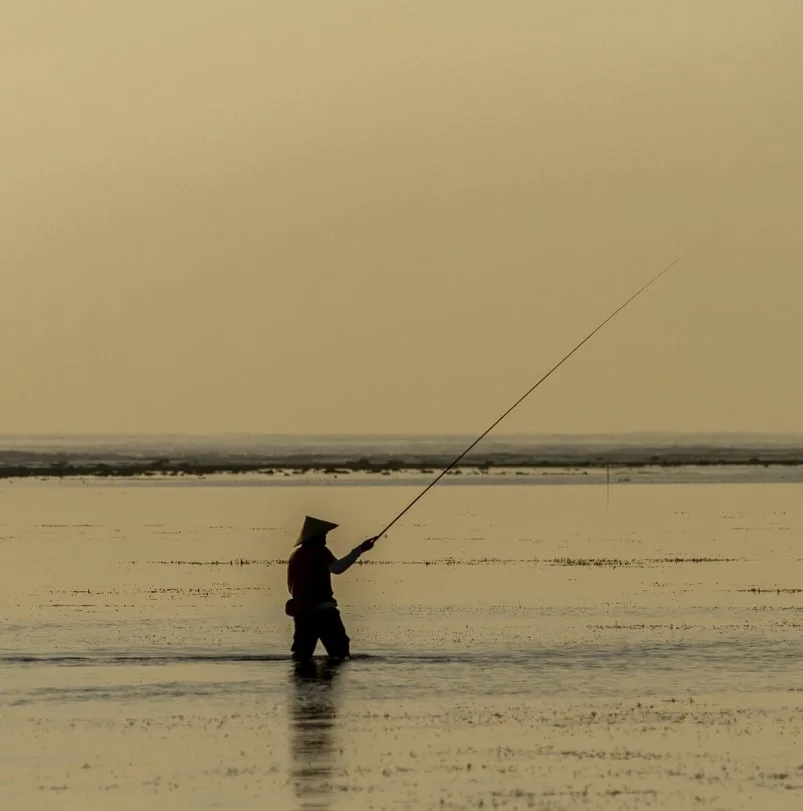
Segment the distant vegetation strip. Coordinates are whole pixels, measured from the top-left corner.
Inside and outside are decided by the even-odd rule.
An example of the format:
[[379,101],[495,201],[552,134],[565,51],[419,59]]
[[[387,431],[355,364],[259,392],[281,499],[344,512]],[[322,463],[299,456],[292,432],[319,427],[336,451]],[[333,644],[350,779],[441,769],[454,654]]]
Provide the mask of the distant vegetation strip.
[[[8,450],[0,452],[0,478],[53,477],[105,477],[200,476],[218,474],[259,474],[267,476],[285,476],[314,473],[336,476],[357,473],[384,475],[406,472],[433,475],[448,465],[453,457],[443,454],[415,454],[405,457],[379,455],[355,458],[311,453],[276,456],[248,455],[231,456],[218,454],[148,458],[111,454],[65,453]],[[614,448],[584,453],[567,450],[514,452],[470,455],[450,473],[457,475],[467,472],[490,473],[504,469],[583,469],[709,466],[803,466],[803,447],[733,448],[694,446],[658,448]]]

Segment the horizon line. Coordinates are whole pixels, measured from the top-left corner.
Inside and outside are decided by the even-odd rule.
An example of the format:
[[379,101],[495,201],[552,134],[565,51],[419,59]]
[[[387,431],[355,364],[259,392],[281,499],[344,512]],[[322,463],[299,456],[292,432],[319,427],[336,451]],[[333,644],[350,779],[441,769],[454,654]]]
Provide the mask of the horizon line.
[[[26,432],[10,433],[0,432],[0,439],[52,439],[67,438],[76,439],[87,438],[100,439],[139,438],[145,439],[178,438],[204,439],[223,438],[259,438],[282,439],[304,438],[373,439],[410,439],[415,438],[448,439],[463,439],[476,436],[467,432],[285,432],[274,433],[247,431],[198,432],[150,432],[140,431],[122,432]],[[560,438],[571,439],[594,438],[655,437],[730,437],[803,438],[803,432],[746,430],[734,431],[683,431],[661,430],[636,430],[632,431],[604,432],[560,432],[544,433],[519,431],[515,432],[498,431],[486,438]]]

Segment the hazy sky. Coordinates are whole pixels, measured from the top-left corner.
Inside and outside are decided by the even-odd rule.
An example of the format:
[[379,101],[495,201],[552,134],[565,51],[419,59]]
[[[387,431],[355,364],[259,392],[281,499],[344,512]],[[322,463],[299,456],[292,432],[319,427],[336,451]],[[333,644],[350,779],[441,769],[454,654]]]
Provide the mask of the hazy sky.
[[506,431],[586,433],[647,430],[803,432],[803,228],[803,4],[798,0],[587,0],[258,2],[195,0],[5,0],[0,35],[0,325],[0,432],[478,432],[638,286],[701,238],[721,230],[558,373],[503,427]]

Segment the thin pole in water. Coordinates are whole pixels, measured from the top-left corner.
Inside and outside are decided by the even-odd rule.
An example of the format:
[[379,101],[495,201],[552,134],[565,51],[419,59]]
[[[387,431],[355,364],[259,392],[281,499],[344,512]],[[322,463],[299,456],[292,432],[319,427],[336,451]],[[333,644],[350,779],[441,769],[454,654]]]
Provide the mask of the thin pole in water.
[[446,467],[400,512],[393,519],[382,531],[375,536],[377,539],[386,534],[391,527],[396,523],[482,440],[518,406],[537,389],[555,372],[631,303],[673,268],[698,249],[701,243],[697,243],[671,262],[619,306],[548,371],[484,431]]

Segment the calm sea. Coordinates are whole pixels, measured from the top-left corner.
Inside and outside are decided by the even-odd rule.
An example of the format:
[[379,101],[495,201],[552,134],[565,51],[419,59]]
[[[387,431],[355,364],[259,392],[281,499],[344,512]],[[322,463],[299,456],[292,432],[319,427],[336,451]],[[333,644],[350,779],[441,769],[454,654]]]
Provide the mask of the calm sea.
[[758,481],[743,472],[738,480],[700,483],[691,472],[674,483],[652,475],[647,483],[532,476],[435,488],[360,564],[334,581],[356,657],[339,668],[296,673],[288,659],[291,625],[283,613],[285,561],[302,518],[309,513],[341,523],[330,544],[339,553],[382,527],[418,490],[419,478],[384,477],[382,485],[307,477],[278,486],[262,476],[171,480],[11,480],[0,482],[0,587],[4,596],[0,630],[0,806],[4,809],[434,809],[502,808],[573,809],[799,809],[803,803],[803,546],[803,504],[799,484]]

